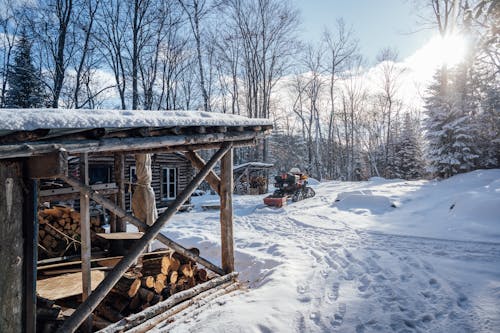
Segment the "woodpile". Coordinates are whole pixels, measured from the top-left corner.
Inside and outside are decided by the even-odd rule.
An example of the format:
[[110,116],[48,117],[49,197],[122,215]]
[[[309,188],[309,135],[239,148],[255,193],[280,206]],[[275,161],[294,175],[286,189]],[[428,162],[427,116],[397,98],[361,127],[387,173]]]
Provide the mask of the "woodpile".
[[[206,282],[209,278],[207,271],[205,269],[199,268],[195,262],[180,254],[172,251],[170,254],[162,254],[155,256],[150,254],[142,259],[142,267],[140,264],[121,278],[113,288],[110,293],[96,309],[95,314],[104,319],[111,322],[116,322],[131,314],[139,312],[164,300],[177,293],[191,288],[200,283]],[[199,255],[199,250],[195,248],[188,250]]]
[[[39,259],[57,257],[65,255],[76,254],[80,253],[80,241],[81,237],[80,230],[80,213],[69,207],[55,206],[51,208],[39,209],[38,214],[39,227],[38,236],[38,245],[41,250]],[[101,247],[105,247],[105,241],[97,237],[96,233],[104,232],[99,217],[90,217],[92,244]]]

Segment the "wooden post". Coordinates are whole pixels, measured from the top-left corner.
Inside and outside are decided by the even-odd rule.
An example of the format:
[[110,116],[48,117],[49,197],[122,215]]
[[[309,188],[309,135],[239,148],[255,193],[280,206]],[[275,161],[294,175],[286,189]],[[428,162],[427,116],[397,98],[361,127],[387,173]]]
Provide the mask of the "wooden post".
[[[114,153],[114,172],[115,182],[118,188],[118,192],[116,196],[117,200],[117,204],[119,208],[125,209],[125,185],[124,181],[125,175],[125,154],[121,153]],[[117,216],[116,227],[116,232],[126,232],[126,221],[118,217]]]
[[[82,272],[82,300],[85,301],[90,295],[92,291],[91,286],[91,247],[90,214],[89,197],[85,192],[81,191],[80,194],[80,212],[81,234],[81,250]],[[80,155],[80,179],[85,185],[89,185],[88,157],[88,153],[84,153]],[[84,325],[83,330],[90,333],[92,325],[90,316]]]
[[38,250],[38,221],[37,217],[38,195],[38,181],[28,178],[24,178],[24,185],[23,219],[24,237],[24,288],[25,292],[24,301],[24,314],[25,332],[36,332],[36,285]]
[[220,200],[221,242],[221,247],[222,269],[227,273],[234,272],[234,252],[233,229],[233,213],[232,204],[233,182],[233,150],[231,149],[221,158],[221,175]]
[[155,223],[147,229],[141,239],[139,239],[131,249],[128,255],[123,258],[109,273],[89,297],[87,300],[82,303],[70,317],[64,323],[58,332],[74,332],[78,327],[91,313],[104,298],[127,270],[136,260],[140,256],[147,246],[159,233],[164,226],[173,216],[194,191],[202,182],[218,160],[231,149],[231,143],[225,145],[220,150],[216,152],[206,165],[194,178],[182,192],[176,198],[163,214],[159,217]]
[[22,209],[24,198],[22,176],[22,162],[4,161],[0,161],[0,256],[1,260],[0,271],[0,332],[23,332],[23,300],[24,296],[23,285],[23,264],[24,260],[23,247],[23,209]]

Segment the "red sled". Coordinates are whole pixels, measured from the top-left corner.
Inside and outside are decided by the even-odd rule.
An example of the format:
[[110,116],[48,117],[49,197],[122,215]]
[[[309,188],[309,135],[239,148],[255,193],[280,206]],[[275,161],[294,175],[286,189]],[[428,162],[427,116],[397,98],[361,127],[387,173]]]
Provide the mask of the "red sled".
[[268,206],[278,207],[278,208],[283,206],[285,205],[287,201],[287,197],[275,197],[271,195],[265,198],[264,199],[264,204]]

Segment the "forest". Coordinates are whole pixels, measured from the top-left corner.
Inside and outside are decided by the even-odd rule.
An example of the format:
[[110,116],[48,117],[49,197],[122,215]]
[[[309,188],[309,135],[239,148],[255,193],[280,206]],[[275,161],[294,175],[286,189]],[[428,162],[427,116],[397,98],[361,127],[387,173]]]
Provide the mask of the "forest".
[[443,42],[457,36],[467,44],[463,56],[453,64],[444,61],[435,69],[433,78],[408,95],[407,88],[411,72],[399,58],[397,50],[389,47],[381,49],[373,65],[360,52],[361,41],[356,37],[356,28],[338,17],[334,29],[325,30],[318,43],[300,39],[301,13],[291,2],[276,0],[171,0],[51,0],[25,1],[3,0],[0,18],[0,108],[32,108],[178,110],[202,110],[273,119],[274,133],[255,150],[239,150],[235,157],[237,163],[253,160],[272,162],[281,170],[298,167],[317,179],[362,180],[375,176],[389,178],[415,179],[435,177],[447,177],[477,169],[500,167],[500,3],[494,0],[424,0],[413,3],[423,29],[433,29]]

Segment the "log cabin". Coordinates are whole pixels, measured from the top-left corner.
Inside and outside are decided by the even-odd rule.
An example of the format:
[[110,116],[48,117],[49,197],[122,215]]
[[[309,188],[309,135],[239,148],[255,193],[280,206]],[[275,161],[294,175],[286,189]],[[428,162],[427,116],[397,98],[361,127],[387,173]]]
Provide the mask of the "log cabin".
[[[47,281],[37,281],[37,274],[40,267],[37,260],[39,223],[40,190],[41,183],[51,180],[66,183],[69,192],[56,195],[79,195],[80,258],[69,263],[78,266],[76,275],[64,275],[52,283],[52,289],[71,289],[79,295],[77,307],[63,316],[52,329],[59,332],[91,331],[96,308],[113,290],[122,289],[134,296],[127,306],[136,300],[142,285],[149,282],[128,277],[131,269],[154,239],[160,241],[179,263],[177,274],[184,274],[186,279],[192,279],[195,275],[207,280],[206,274],[193,270],[193,265],[199,265],[214,275],[213,279],[176,294],[170,293],[166,299],[128,318],[116,317],[117,321],[102,332],[119,332],[131,327],[151,328],[193,303],[211,288],[224,288],[206,297],[214,297],[232,288],[229,284],[235,279],[232,200],[233,184],[233,148],[254,146],[270,132],[272,125],[267,119],[250,119],[239,116],[193,111],[67,110],[61,109],[0,109],[0,255],[0,332],[37,332],[37,317],[47,316],[54,310],[53,301],[37,297],[37,286]],[[126,188],[131,178],[126,176],[127,159],[147,154],[182,154],[197,171],[183,189],[177,188],[176,196],[162,213],[150,225],[127,210]],[[168,222],[204,180],[220,195],[221,267],[205,259],[199,252],[189,250],[162,232]],[[99,203],[114,215],[112,233],[125,232],[127,222],[145,231],[134,236],[137,240],[127,254],[105,260],[114,260],[115,264],[107,271],[93,268],[93,263],[103,258],[92,258],[90,201]],[[96,159],[113,156],[113,172],[115,188],[89,183],[89,160]],[[202,150],[215,151],[209,161],[204,161],[197,152]],[[69,167],[77,157],[79,172],[73,175]],[[54,265],[68,265],[67,258],[58,258]],[[216,175],[212,169],[220,161],[220,175]],[[145,290],[143,296],[153,301],[154,297]],[[177,178],[185,171],[179,166]],[[164,173],[168,179],[172,175],[168,171]]]

